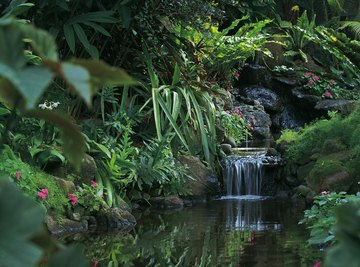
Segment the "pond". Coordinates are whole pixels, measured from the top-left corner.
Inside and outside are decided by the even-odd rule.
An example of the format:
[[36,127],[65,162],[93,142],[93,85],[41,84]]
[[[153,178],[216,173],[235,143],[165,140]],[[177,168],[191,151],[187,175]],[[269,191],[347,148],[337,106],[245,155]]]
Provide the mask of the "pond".
[[136,214],[138,225],[128,233],[102,233],[72,236],[72,239],[84,244],[85,252],[92,261],[100,263],[93,266],[133,266],[137,267],[146,266],[202,266],[281,267],[285,266],[298,267],[313,266],[315,260],[310,256],[314,253],[305,246],[308,233],[306,229],[298,224],[302,213],[292,207],[286,202],[281,202],[269,199],[220,199],[180,210],[162,211],[148,211]]

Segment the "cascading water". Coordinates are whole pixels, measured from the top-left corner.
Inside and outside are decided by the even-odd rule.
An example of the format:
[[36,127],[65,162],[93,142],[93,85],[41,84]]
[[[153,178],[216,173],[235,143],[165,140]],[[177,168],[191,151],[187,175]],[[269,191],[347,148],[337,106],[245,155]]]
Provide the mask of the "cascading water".
[[240,157],[236,155],[232,155],[227,157],[226,162],[226,167],[224,176],[226,183],[226,187],[227,195],[237,195],[235,196],[244,195],[260,195],[261,191],[261,186],[263,171],[264,160],[265,156],[250,156]]

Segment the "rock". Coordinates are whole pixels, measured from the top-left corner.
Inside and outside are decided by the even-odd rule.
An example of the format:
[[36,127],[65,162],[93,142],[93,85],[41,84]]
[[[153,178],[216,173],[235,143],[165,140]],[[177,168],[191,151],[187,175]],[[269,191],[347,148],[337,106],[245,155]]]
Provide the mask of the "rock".
[[131,208],[121,197],[117,195],[116,198],[117,201],[116,202],[118,203],[118,207],[131,213],[132,209]]
[[308,196],[307,195],[311,190],[310,188],[304,185],[301,185],[297,187],[296,186],[295,190],[297,194],[302,196],[304,197]]
[[299,79],[295,77],[276,76],[272,78],[274,79],[274,80],[280,83],[290,87],[294,87],[298,85],[299,85]]
[[112,229],[110,228],[118,229],[132,227],[136,225],[136,220],[134,216],[132,214],[125,210],[123,210],[119,208],[112,208],[108,209],[102,210],[96,214],[96,218],[98,226],[101,229]]
[[298,167],[297,172],[297,178],[300,183],[305,181],[309,175],[314,166],[315,166],[315,162],[309,162],[308,164]]
[[295,88],[292,90],[292,94],[294,98],[294,104],[300,108],[301,108],[305,110],[314,109],[315,105],[322,99],[318,96],[307,94],[300,88]]
[[240,80],[239,81],[240,84],[251,84],[256,85],[260,84],[265,80],[268,73],[266,67],[256,64],[245,64],[245,65],[242,71]]
[[293,105],[289,104],[283,104],[283,105],[280,111],[276,113],[272,116],[272,123],[274,127],[275,128],[279,130],[289,129],[293,129],[296,130],[303,126],[308,120],[304,119],[306,118],[302,112],[296,109]]
[[232,147],[237,147],[236,142],[234,138],[230,136],[226,136],[224,140],[224,143],[230,145]]
[[193,204],[191,200],[189,199],[183,199],[184,207],[191,207]]
[[45,223],[50,233],[54,235],[60,235],[78,232],[88,231],[88,226],[87,221],[80,221],[82,222],[74,221],[70,220],[66,218],[62,218],[60,223],[56,220],[49,214],[48,213],[45,217]]
[[266,155],[267,156],[278,156],[279,155],[278,151],[274,148],[268,148]]
[[279,199],[284,200],[289,198],[289,192],[287,191],[278,191],[275,196],[276,199]]
[[280,98],[277,94],[276,92],[271,89],[263,87],[257,86],[250,86],[252,87],[247,87],[240,91],[240,94],[255,101],[258,101],[265,109],[266,110],[275,111],[280,110],[281,106]]
[[356,106],[354,101],[339,99],[331,100],[333,99],[328,99],[324,100],[320,100],[315,106],[315,109],[321,111],[325,114],[329,111],[337,111],[343,114],[348,114],[352,112]]
[[296,178],[296,177],[288,175],[289,176],[286,176],[285,180],[285,184],[287,184],[289,186],[293,187],[298,185],[299,183],[297,179]]
[[271,120],[269,114],[267,114],[262,106],[253,106],[245,104],[241,104],[243,105],[238,105],[237,107],[244,115],[246,122],[249,123],[253,126],[252,139],[257,140],[270,139],[271,137],[270,128],[271,124]]
[[311,205],[315,196],[316,196],[316,193],[313,191],[309,191],[306,196],[305,200],[306,200],[307,205]]
[[328,139],[324,141],[322,149],[322,153],[326,154],[330,154],[346,150],[347,148],[345,144],[340,139],[336,138],[337,139]]
[[191,192],[193,197],[196,197],[208,195],[213,195],[217,194],[221,192],[219,182],[216,175],[212,170],[208,168],[201,162],[199,158],[193,156],[181,155],[178,159],[183,165],[187,166],[189,176],[193,179],[186,179],[186,186]]
[[76,190],[75,184],[71,181],[65,180],[57,177],[53,177],[56,182],[58,185],[63,191],[65,195],[68,195],[75,192]]
[[231,154],[231,145],[229,144],[221,144],[221,147],[222,149],[225,154]]
[[315,153],[310,156],[310,160],[315,161],[321,157],[321,154],[319,153]]
[[183,208],[184,204],[183,200],[177,196],[175,194],[174,196],[156,197],[150,198],[149,202],[150,200],[151,205],[157,208],[166,209],[178,209]]
[[305,209],[306,207],[306,201],[304,197],[296,193],[291,197],[291,201],[294,205],[295,206],[300,209]]
[[90,180],[91,180],[95,179],[96,171],[97,173],[97,168],[96,163],[93,157],[87,154],[85,154],[85,155],[81,162],[81,166],[80,171],[77,171],[70,169],[70,172],[74,172],[81,178],[74,183],[81,185],[84,183],[89,184]]
[[343,191],[348,192],[352,184],[352,178],[350,174],[346,171],[341,171],[325,177],[322,182],[320,186],[320,192],[329,190],[330,191],[334,191],[338,192]]

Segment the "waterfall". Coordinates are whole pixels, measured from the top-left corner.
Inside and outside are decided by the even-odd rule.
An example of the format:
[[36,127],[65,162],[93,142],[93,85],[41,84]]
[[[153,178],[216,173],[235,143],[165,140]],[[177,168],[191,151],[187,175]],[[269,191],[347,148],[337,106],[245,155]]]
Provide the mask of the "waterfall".
[[225,171],[224,176],[226,183],[226,187],[227,195],[260,195],[261,191],[261,184],[262,180],[264,156],[247,156],[241,157],[233,155],[226,158],[226,167]]

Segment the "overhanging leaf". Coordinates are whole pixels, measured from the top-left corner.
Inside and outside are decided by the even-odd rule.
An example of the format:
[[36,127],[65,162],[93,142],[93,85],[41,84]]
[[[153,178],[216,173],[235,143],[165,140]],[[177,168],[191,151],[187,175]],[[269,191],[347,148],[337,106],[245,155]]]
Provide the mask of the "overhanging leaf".
[[85,145],[84,138],[81,132],[77,126],[72,122],[71,118],[63,114],[50,110],[30,110],[32,111],[27,111],[24,115],[31,117],[42,119],[54,124],[61,130],[63,143],[63,151],[69,162],[78,167],[83,159],[85,151]]
[[47,86],[49,85],[53,78],[53,74],[47,69],[41,66],[31,66],[19,72],[18,74],[20,81],[21,86],[18,89],[25,99],[26,103],[26,108],[31,109],[35,107],[35,105],[39,98],[43,93]]
[[19,26],[25,38],[27,38],[31,40],[31,45],[41,58],[44,59],[55,61],[59,60],[58,59],[57,47],[54,38],[47,32],[43,30],[36,28],[33,26],[29,24],[23,25],[23,24]]
[[12,69],[15,70],[21,69],[25,64],[26,62],[24,54],[24,45],[22,41],[23,36],[20,30],[18,25],[13,22],[9,21],[9,23],[4,25],[0,25],[0,62]]
[[86,267],[90,266],[90,265],[88,261],[84,256],[80,248],[73,246],[72,246],[58,253],[51,259],[49,264],[48,267],[65,267],[63,266],[70,267]]
[[82,97],[88,105],[91,105],[91,101],[92,91],[90,81],[90,76],[88,71],[82,67],[81,66],[66,62],[61,64],[62,68],[63,78],[67,81],[80,97]]
[[11,184],[7,178],[0,178],[0,236],[0,262],[1,266],[10,266],[15,267],[34,266],[41,256],[41,250],[37,247],[29,242],[28,239],[39,231],[43,227],[44,212],[34,201],[27,198],[22,195],[13,184]]
[[96,92],[100,87],[108,85],[108,86],[131,85],[135,85],[136,81],[130,76],[126,72],[126,71],[120,68],[116,68],[109,65],[102,61],[89,60],[81,59],[77,59],[71,61],[71,62],[84,68],[90,73],[91,77],[91,81],[93,89],[92,93],[96,93]]

